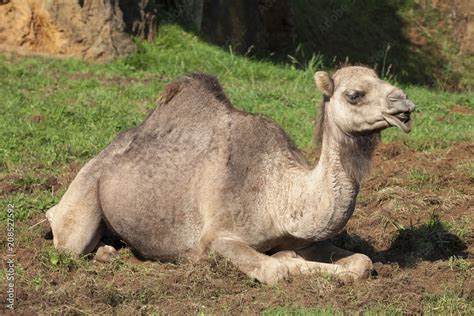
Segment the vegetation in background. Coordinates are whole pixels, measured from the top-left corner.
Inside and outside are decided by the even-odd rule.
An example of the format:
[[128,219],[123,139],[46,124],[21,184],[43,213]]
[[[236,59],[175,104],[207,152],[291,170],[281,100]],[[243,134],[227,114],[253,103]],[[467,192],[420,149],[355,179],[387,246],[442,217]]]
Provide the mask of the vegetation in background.
[[474,56],[460,52],[460,47],[453,35],[454,30],[448,21],[447,14],[441,14],[433,8],[430,1],[402,0],[390,0],[386,1],[330,0],[313,1],[309,0],[290,1],[293,7],[297,43],[302,43],[305,53],[299,58],[306,58],[315,52],[323,56],[326,65],[333,67],[345,62],[365,64],[377,68],[382,76],[394,76],[399,80],[406,83],[426,84],[444,89],[474,89]]
[[[464,23],[459,15],[469,5],[459,3],[449,10],[450,2],[446,0],[437,1],[437,9],[433,5],[433,1],[417,0],[317,0],[285,0],[289,7],[276,5],[276,1],[239,1],[240,5],[234,5],[232,1],[222,1],[216,6],[210,1],[204,1],[204,7],[195,4],[201,1],[175,0],[146,0],[146,7],[150,14],[156,14],[161,24],[169,23],[178,23],[188,30],[199,29],[194,33],[201,37],[225,45],[235,45],[232,49],[261,59],[285,64],[291,62],[303,68],[316,58],[328,68],[335,68],[344,63],[363,64],[376,68],[383,77],[394,78],[404,83],[425,85],[446,90],[474,90],[474,55],[461,50],[463,39],[456,34]],[[279,39],[278,43],[269,44],[266,40],[258,41],[258,34],[263,33]],[[212,14],[211,7],[221,9],[223,17],[228,15],[228,19],[221,20]],[[124,7],[127,28],[131,28],[135,24],[128,21],[129,11]],[[257,10],[262,14],[252,13],[253,20],[242,12]],[[266,17],[263,13],[270,9],[276,10],[274,14]],[[209,23],[214,27],[210,30],[203,27]],[[264,23],[270,18],[271,26]],[[218,28],[219,32],[214,32],[214,28]],[[286,35],[282,36],[283,29]]]

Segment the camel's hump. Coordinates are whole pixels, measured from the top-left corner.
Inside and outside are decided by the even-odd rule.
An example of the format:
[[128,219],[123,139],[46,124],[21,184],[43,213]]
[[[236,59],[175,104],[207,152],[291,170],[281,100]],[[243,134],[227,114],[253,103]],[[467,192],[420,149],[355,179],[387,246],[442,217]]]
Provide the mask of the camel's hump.
[[217,78],[211,75],[204,73],[191,73],[185,76],[166,85],[162,94],[160,98],[160,101],[166,104],[176,95],[186,87],[193,87],[199,89],[212,95],[219,101],[223,103],[228,106],[232,106],[229,100],[225,94]]

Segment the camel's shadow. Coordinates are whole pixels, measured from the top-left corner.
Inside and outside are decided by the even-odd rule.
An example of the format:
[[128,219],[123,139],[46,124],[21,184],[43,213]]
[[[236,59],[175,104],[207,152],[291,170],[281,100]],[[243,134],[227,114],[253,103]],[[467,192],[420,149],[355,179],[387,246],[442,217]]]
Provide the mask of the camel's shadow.
[[395,263],[402,267],[414,267],[421,261],[428,261],[447,260],[452,256],[467,257],[467,244],[456,235],[448,231],[441,221],[436,216],[427,223],[421,226],[399,229],[398,234],[391,243],[387,250],[380,251],[376,251],[372,245],[364,239],[359,236],[354,234],[350,234],[345,231],[333,238],[333,243],[337,246],[355,252],[362,253],[370,257],[374,262],[389,263]]

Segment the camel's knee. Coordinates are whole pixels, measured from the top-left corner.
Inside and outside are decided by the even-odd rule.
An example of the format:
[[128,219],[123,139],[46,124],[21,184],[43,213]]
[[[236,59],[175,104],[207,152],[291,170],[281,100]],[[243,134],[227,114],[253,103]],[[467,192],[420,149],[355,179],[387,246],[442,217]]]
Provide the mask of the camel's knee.
[[81,255],[89,253],[95,249],[102,235],[103,229],[102,219],[100,213],[94,210],[84,209],[80,212],[73,209],[67,209],[63,206],[59,204],[47,211],[46,216],[51,228],[53,239],[53,243],[56,249],[66,250],[77,255]]
[[102,234],[102,212],[98,192],[98,181],[92,174],[90,167],[92,165],[90,161],[81,170],[72,182],[59,203],[46,212],[46,216],[52,229],[54,246],[59,249],[64,249],[78,255],[89,253],[96,248]]
[[60,228],[55,230],[53,228],[53,242],[56,249],[62,250],[66,250],[74,254],[79,255],[83,255],[91,253],[97,246],[102,236],[103,229],[100,224],[99,227],[88,230],[83,229],[74,231],[69,231],[65,229]]

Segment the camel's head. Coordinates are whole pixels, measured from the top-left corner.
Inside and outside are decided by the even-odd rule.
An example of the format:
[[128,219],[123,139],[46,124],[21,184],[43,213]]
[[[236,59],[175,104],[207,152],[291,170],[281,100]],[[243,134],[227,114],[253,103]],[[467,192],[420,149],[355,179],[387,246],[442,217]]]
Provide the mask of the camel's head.
[[326,124],[334,124],[347,134],[354,135],[368,134],[379,131],[391,126],[396,126],[406,133],[410,132],[410,114],[415,110],[415,106],[402,90],[380,79],[372,69],[359,66],[343,67],[335,72],[332,77],[326,72],[320,71],[315,73],[315,83],[324,94],[324,115],[327,119]]

